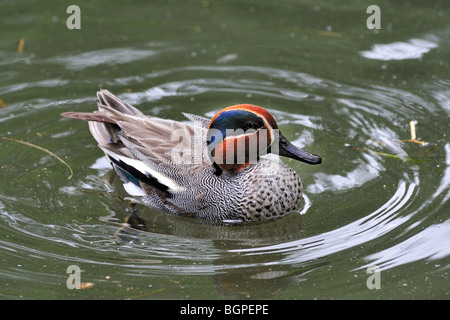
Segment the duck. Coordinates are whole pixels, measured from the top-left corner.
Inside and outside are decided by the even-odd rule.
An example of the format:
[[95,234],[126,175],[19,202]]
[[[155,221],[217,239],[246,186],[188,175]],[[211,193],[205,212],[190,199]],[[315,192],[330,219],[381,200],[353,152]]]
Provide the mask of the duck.
[[321,157],[297,147],[282,135],[274,117],[263,107],[250,104],[239,104],[224,108],[211,119],[190,113],[183,113],[187,121],[178,121],[146,115],[104,88],[97,92],[97,110],[92,112],[63,112],[62,117],[88,121],[89,130],[122,182],[126,192],[144,205],[172,214],[218,222],[238,223],[273,220],[298,210],[303,201],[303,185],[298,173],[282,161],[280,156],[315,165],[322,163]]

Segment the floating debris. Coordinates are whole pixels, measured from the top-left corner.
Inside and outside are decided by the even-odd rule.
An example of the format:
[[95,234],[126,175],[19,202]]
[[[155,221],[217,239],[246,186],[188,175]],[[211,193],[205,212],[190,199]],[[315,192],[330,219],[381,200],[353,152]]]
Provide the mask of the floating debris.
[[71,223],[76,226],[82,231],[85,230],[83,228],[74,222]]
[[17,52],[20,54],[24,51],[23,50],[25,43],[25,38],[22,37],[19,41]]
[[416,121],[410,121],[409,123],[411,135],[411,138],[406,140],[401,140],[401,142],[410,142],[419,144],[424,145],[426,144],[426,142],[420,141],[416,139],[416,131],[415,127]]
[[94,283],[90,282],[84,282],[76,285],[76,289],[81,289],[83,290],[91,288],[94,286]]
[[232,54],[227,54],[217,59],[216,62],[219,63],[223,64],[237,59],[238,57],[238,55],[234,53],[230,53]]
[[38,149],[47,153],[54,157],[66,166],[70,171],[70,177],[69,175],[68,179],[71,179],[73,175],[73,171],[72,169],[65,161],[55,154],[47,149],[44,148],[25,141],[15,139],[6,137],[2,137],[3,140],[5,140],[13,142],[22,144]]
[[136,299],[149,296],[154,294],[162,292],[166,290],[166,288],[162,287],[164,288],[157,289],[152,291],[148,293],[145,293],[140,295],[132,296],[131,299]]
[[[420,163],[425,160],[429,160],[427,159],[421,159],[409,157],[404,157],[388,153],[380,152],[369,149],[361,148],[346,144],[346,146],[351,148],[355,150],[367,152],[372,152],[383,157],[389,158],[401,161],[405,161],[415,163]],[[400,140],[401,143],[405,142],[409,142],[416,143],[421,145],[425,145],[428,143],[426,142],[417,140],[416,137],[416,131],[415,127],[416,121],[411,121],[409,122],[411,137],[410,139]],[[432,152],[436,150],[436,148],[431,148],[431,149],[424,152],[425,155]]]
[[397,160],[402,161],[417,162],[421,161],[420,160],[413,158],[408,157],[404,157],[388,153],[380,152],[369,149],[361,148],[350,145],[345,145],[352,149],[360,151],[368,152],[372,152],[380,156]]

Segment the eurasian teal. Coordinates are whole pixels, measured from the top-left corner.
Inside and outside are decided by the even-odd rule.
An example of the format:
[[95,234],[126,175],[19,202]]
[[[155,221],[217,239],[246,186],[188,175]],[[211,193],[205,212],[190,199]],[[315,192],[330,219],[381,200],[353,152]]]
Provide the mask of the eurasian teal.
[[268,220],[283,216],[297,209],[302,201],[302,182],[296,171],[283,163],[278,155],[284,156],[311,164],[321,164],[321,157],[300,149],[289,142],[279,131],[278,125],[272,115],[262,107],[246,104],[235,105],[219,111],[211,120],[197,115],[183,113],[194,124],[146,116],[142,112],[118,98],[107,90],[102,90],[97,93],[99,110],[92,113],[66,112],[61,116],[88,121],[90,131],[124,184],[125,190],[144,204],[173,214],[201,218],[209,220],[231,222]]

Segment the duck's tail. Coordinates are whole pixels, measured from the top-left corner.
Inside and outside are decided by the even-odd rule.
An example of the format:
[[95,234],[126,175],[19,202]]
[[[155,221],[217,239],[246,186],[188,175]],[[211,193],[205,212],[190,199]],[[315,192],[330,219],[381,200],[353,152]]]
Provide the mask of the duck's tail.
[[97,92],[98,103],[97,101],[98,110],[91,113],[79,112],[66,112],[61,114],[61,116],[75,119],[89,121],[89,128],[93,136],[100,146],[103,146],[112,143],[117,143],[120,139],[117,133],[121,130],[117,124],[117,115],[123,114],[141,117],[145,115],[136,108],[123,101],[107,90],[103,89]]

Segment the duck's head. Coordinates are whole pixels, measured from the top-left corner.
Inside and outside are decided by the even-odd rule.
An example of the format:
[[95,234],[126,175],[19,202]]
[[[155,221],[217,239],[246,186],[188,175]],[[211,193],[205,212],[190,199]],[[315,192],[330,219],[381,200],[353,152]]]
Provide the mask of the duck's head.
[[272,115],[265,109],[256,105],[244,104],[240,104],[234,106],[228,107],[217,113],[212,119],[208,128],[208,150],[212,161],[221,169],[233,172],[237,172],[243,169],[249,165],[258,161],[259,157],[270,152],[284,156],[310,164],[320,164],[322,159],[318,156],[305,151],[295,146],[291,143],[282,135],[276,122]]

